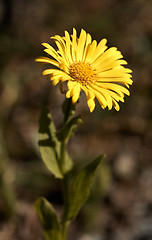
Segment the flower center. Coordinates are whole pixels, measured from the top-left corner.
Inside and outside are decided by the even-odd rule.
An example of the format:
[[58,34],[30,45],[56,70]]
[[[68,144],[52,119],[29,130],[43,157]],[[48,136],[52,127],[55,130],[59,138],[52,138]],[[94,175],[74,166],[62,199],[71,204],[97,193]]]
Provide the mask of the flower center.
[[96,73],[95,69],[92,68],[91,64],[87,63],[80,62],[76,62],[72,64],[71,64],[69,68],[69,75],[75,80],[83,85],[87,85],[95,82],[97,74]]

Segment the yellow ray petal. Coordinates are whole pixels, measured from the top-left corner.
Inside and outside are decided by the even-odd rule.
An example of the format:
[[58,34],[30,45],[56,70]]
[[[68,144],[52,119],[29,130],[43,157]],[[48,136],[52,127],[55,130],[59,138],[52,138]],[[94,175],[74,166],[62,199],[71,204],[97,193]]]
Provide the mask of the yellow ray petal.
[[74,27],[73,29],[72,42],[72,58],[74,62],[77,61],[77,55],[76,57],[77,53],[76,55],[77,43],[77,33]]
[[117,83],[121,83],[126,84],[126,83],[131,85],[133,81],[129,78],[127,77],[118,77],[120,78],[114,77],[101,77],[97,79],[97,83],[100,82],[98,83],[106,82],[111,83],[112,82]]
[[132,73],[132,70],[127,68],[125,68],[125,72],[128,73]]
[[101,78],[102,77],[107,77],[107,78],[111,77],[115,78],[122,77],[130,77],[128,78],[132,77],[130,74],[126,73],[126,71],[124,67],[123,66],[119,66],[117,67],[116,67],[112,69],[99,73],[98,72],[98,76]]
[[118,48],[112,47],[107,50],[108,51],[103,52],[103,54],[98,57],[93,63],[96,67],[97,67],[108,58],[112,57],[114,54],[114,56],[116,59],[120,59],[124,57],[122,55],[119,50],[118,52],[117,49]]
[[106,89],[101,88],[100,85],[95,84],[91,84],[91,88],[92,87],[103,95],[106,100],[108,108],[110,111],[112,108],[112,99],[110,95],[106,90]]
[[56,61],[52,59],[45,57],[40,57],[34,60],[37,62],[46,63],[47,63],[51,64],[55,66],[59,67],[59,63]]
[[86,33],[82,28],[80,35],[79,39],[78,39],[77,54],[77,61],[81,61],[82,59],[82,57],[84,52],[84,48],[86,40]]
[[66,65],[69,65],[69,61],[66,54],[65,49],[65,42],[62,37],[61,37],[57,35],[53,36],[55,37],[51,37],[51,39],[54,39],[56,44],[58,48],[58,52],[61,56],[63,60]]
[[50,79],[52,82],[53,86],[57,85],[59,83],[60,79],[58,78],[54,79],[55,80],[51,79]]
[[[56,35],[50,38],[52,39],[56,42],[59,42],[62,47],[63,50],[65,50],[65,42],[64,38],[58,35]],[[61,52],[62,52],[62,51],[61,50]]]
[[59,60],[60,58],[58,54],[54,51],[50,49],[46,48],[45,50],[44,48],[44,51],[54,58],[59,62],[61,62]]
[[113,98],[111,99],[115,99],[118,103],[119,101],[124,102],[124,95],[123,97],[119,95],[115,92],[108,90],[107,89],[108,94]]
[[92,99],[88,99],[87,101],[88,107],[89,105],[90,112],[94,112],[93,111],[95,107],[95,100],[91,98]]
[[87,99],[87,103],[89,107],[90,111],[90,112],[94,112],[93,111],[95,107],[95,94],[87,89],[85,86],[81,86],[81,87],[84,91],[86,95]]
[[92,64],[102,53],[103,55],[103,53],[107,48],[107,46],[105,45],[107,41],[107,39],[102,39],[97,46],[93,55],[90,61]]
[[87,86],[87,87],[90,91],[94,93],[100,104],[102,108],[106,108],[107,104],[107,102],[105,98],[102,94],[101,92],[97,91],[94,87],[94,86],[89,87],[91,86]]
[[[121,97],[117,92],[115,92],[105,88],[104,91],[105,92],[110,96],[111,96],[112,100],[113,98],[117,101],[120,101],[124,102],[124,95],[125,94],[121,93]],[[97,85],[101,90],[103,87],[101,85],[97,84],[94,85]]]
[[58,57],[58,55],[55,49],[49,44],[44,42],[43,44],[42,42],[42,46],[43,46],[48,49],[49,49],[56,54],[57,54]]
[[52,69],[47,69],[43,71],[42,74],[42,75],[46,75],[55,73],[55,75],[62,74],[63,72],[63,74],[65,73],[60,70]]
[[111,90],[116,92],[121,96],[123,96],[124,93],[129,96],[130,94],[130,93],[127,88],[124,87],[120,85],[112,83],[102,83],[101,82],[100,87]]
[[75,81],[69,81],[67,84],[68,89],[69,89],[66,94],[66,97],[69,98],[73,96],[73,92],[72,91],[75,86],[76,86],[77,82]]
[[67,84],[69,90],[73,89],[73,87],[75,87],[77,83],[76,81],[69,81]]
[[113,99],[113,104],[114,108],[118,111],[120,110],[120,107],[118,103]]
[[69,63],[72,63],[71,50],[71,42],[69,33],[66,31],[65,30],[65,34],[66,46],[66,51],[67,57],[69,61]]
[[72,98],[72,102],[75,104],[77,101],[80,95],[80,92],[81,88],[79,83],[78,83],[73,87],[72,92],[73,97]]
[[[113,55],[108,58],[107,58],[101,63],[97,65],[97,64],[95,65],[97,69],[98,74],[99,73],[103,71],[107,71],[108,69],[109,67],[110,69],[115,67],[119,66],[123,67],[120,65],[121,62],[119,62],[117,61],[122,61],[123,60],[118,60],[118,58],[119,58],[117,54],[115,55]],[[119,63],[120,64],[114,64],[117,62]]]
[[60,70],[54,69],[47,69],[43,71],[42,74],[42,75],[46,75],[59,76],[61,77],[62,75],[63,79],[65,79],[70,80],[71,78],[69,75],[64,72]]
[[106,62],[101,64],[98,68],[97,71],[98,73],[106,71],[122,65],[126,65],[128,63],[124,60],[113,60],[113,58],[110,59],[110,60]]
[[49,49],[55,54],[56,54],[57,57],[58,55],[58,54],[56,50],[49,44],[44,42],[43,44],[42,42],[42,46],[43,46],[48,49]]
[[68,80],[70,80],[67,76],[63,75],[51,75],[50,80],[53,81],[57,80],[57,79],[62,82],[64,82]]
[[90,63],[90,61],[93,55],[97,45],[97,41],[94,40],[91,44],[88,45],[86,52],[85,62],[88,63]]
[[92,39],[91,35],[87,33],[86,38],[86,42],[84,51],[82,59],[82,61],[85,61],[86,55],[86,54],[88,47],[91,43]]
[[72,90],[68,90],[66,94],[66,98],[71,98],[72,96]]

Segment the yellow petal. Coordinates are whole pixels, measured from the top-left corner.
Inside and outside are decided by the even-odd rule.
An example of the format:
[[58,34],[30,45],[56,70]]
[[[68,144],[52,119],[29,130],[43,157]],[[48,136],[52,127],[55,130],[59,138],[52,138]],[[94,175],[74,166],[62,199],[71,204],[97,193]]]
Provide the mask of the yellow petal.
[[124,93],[129,96],[130,94],[130,93],[127,88],[124,87],[120,85],[112,83],[102,83],[99,85],[103,88],[105,88],[116,92],[121,96],[123,96]]
[[62,75],[51,75],[50,80],[53,81],[57,79],[59,79],[59,81],[64,82],[68,80],[69,80],[66,76]]
[[71,79],[71,77],[67,74],[64,72],[60,70],[52,69],[47,69],[43,71],[42,74],[43,75],[51,75],[52,77],[56,77],[54,76],[58,77],[62,77],[62,81],[66,81]]
[[105,108],[107,106],[107,102],[105,98],[101,92],[97,91],[94,87],[94,86],[89,87],[91,86],[87,86],[88,89],[94,93],[100,104],[102,108]]
[[88,45],[86,52],[85,62],[88,63],[89,63],[91,58],[92,58],[93,55],[97,45],[97,41],[94,40],[91,44]]
[[86,40],[86,33],[82,28],[80,35],[80,36],[78,40],[77,53],[77,61],[83,60],[82,59],[82,57],[84,52],[84,48]]
[[95,60],[102,54],[103,54],[103,53],[107,48],[107,46],[105,45],[107,41],[107,39],[102,39],[97,46],[93,55],[90,61],[91,63]]
[[53,52],[57,54],[56,50],[49,44],[44,42],[43,44],[42,42],[42,46],[44,46],[44,47],[49,49],[53,51]]
[[70,63],[72,62],[71,51],[71,42],[69,33],[66,31],[65,30],[65,34],[66,46],[66,51],[67,57]]
[[89,45],[90,45],[92,40],[91,35],[87,33],[86,38],[86,42],[84,52],[83,54],[82,61],[85,61],[86,55],[87,50]]
[[55,37],[51,37],[51,39],[54,39],[56,44],[58,48],[58,53],[61,55],[62,59],[66,65],[69,65],[69,60],[66,55],[65,48],[65,41],[62,39],[64,38],[57,35],[53,36]]
[[69,81],[67,84],[69,90],[73,89],[77,83],[76,81]]
[[68,90],[66,94],[66,98],[68,98],[72,97],[72,90]]
[[118,111],[120,110],[120,107],[118,103],[113,99],[113,104],[114,108]]
[[80,92],[81,88],[79,83],[78,82],[72,90],[72,96],[73,94],[72,101],[74,103],[76,103],[80,95]]
[[128,73],[132,73],[132,70],[127,68],[125,68],[125,72]]
[[60,81],[59,78],[52,80],[51,78],[53,86],[57,85],[59,82]]
[[67,91],[66,96],[68,98],[72,97],[73,95],[73,88],[76,86],[77,82],[73,81],[68,81],[67,86],[69,90]]
[[113,55],[108,58],[107,58],[101,63],[97,65],[95,65],[97,69],[98,74],[99,73],[105,71],[107,71],[109,69],[113,69],[115,67],[121,67],[119,66],[124,67],[119,64],[122,62],[118,62],[123,60],[118,60],[118,58],[119,58],[117,54],[115,55]]
[[[125,94],[121,93],[121,97],[117,92],[112,91],[108,89],[104,89],[104,94],[106,97],[105,93],[110,96],[112,101],[113,101],[113,99],[119,102],[119,101],[124,102],[124,95]],[[98,87],[100,87],[99,84]],[[110,105],[111,107],[111,102]]]
[[100,87],[100,85],[92,84],[91,86],[103,95],[106,100],[108,108],[110,109],[108,110],[112,109],[112,99],[110,95],[106,90],[107,89],[102,89],[104,88]]
[[111,57],[108,61],[107,59],[107,63],[106,61],[99,66],[97,70],[98,73],[112,69],[115,67],[122,65],[126,65],[128,63],[126,61],[121,59],[122,60],[115,60],[115,59]]
[[54,75],[63,74],[65,73],[60,70],[52,69],[47,69],[43,71],[42,74],[42,75],[46,75],[54,73],[56,74]]
[[98,82],[101,83],[108,82],[109,83],[113,82],[116,83],[131,84],[132,84],[133,81],[129,78],[127,77],[118,77],[120,78],[116,77],[101,77],[97,79],[97,84]]
[[107,51],[103,52],[103,54],[98,57],[93,63],[97,68],[100,64],[101,64],[108,58],[112,57],[114,54],[114,58],[119,59],[123,57],[121,53],[119,52],[121,51],[117,51],[117,48],[113,47],[111,49],[110,47]]
[[107,78],[111,77],[115,78],[122,77],[132,77],[131,75],[125,72],[125,68],[123,66],[119,66],[117,67],[116,67],[112,69],[99,73],[98,75],[100,78],[103,77],[107,77]]
[[81,87],[84,91],[86,95],[87,99],[87,103],[89,107],[91,113],[94,109],[95,107],[95,101],[94,97],[95,99],[95,94],[91,91],[88,90],[85,86],[81,86]]
[[44,49],[44,51],[54,58],[58,61],[60,60],[58,59],[60,59],[58,54],[56,54],[58,53],[50,49]]
[[51,64],[55,66],[59,67],[59,63],[56,61],[52,59],[45,57],[40,57],[34,60],[37,62],[46,63],[47,63]]
[[77,61],[76,53],[77,45],[77,33],[74,27],[73,29],[72,42],[72,58],[74,62]]
[[95,107],[95,100],[94,99],[90,99],[87,101],[88,107],[89,105],[90,112],[94,112],[93,111]]
[[46,43],[42,43],[42,47],[43,46],[48,49],[49,49],[55,54],[56,54],[57,57],[58,55],[56,51],[50,44]]
[[119,101],[124,102],[124,95],[123,97],[119,95],[115,92],[108,90],[107,89],[108,94],[113,98],[111,99],[115,99],[118,103]]

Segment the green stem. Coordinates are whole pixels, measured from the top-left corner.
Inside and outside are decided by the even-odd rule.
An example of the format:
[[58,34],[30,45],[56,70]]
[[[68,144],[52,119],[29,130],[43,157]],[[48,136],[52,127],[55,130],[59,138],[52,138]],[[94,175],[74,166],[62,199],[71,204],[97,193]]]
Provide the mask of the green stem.
[[64,118],[64,124],[66,124],[69,119],[71,111],[72,105],[72,98],[69,98],[67,103],[67,107],[66,112]]
[[69,202],[69,183],[68,176],[66,175],[64,175],[63,184],[62,183],[63,189],[64,205],[64,207],[61,226],[62,228],[62,240],[66,240],[67,238],[67,233],[70,222],[66,220],[66,214]]
[[[62,240],[66,240],[67,238],[67,233],[70,222],[66,220],[66,214],[69,203],[69,181],[68,174],[64,174],[63,183],[63,188],[64,204],[64,208],[62,220]],[[67,141],[65,140],[63,140],[61,144],[60,155],[60,161],[62,173],[64,173],[64,167],[65,157]],[[68,101],[65,115],[64,120],[64,126],[68,121],[71,113],[72,105],[72,99],[71,97]]]
[[64,139],[61,144],[60,154],[61,158],[60,159],[60,165],[61,163],[60,167],[61,165],[61,170],[64,175],[64,168],[65,156],[66,146],[66,142]]
[[[65,174],[63,180],[62,179],[63,183],[62,182],[63,190],[64,204],[64,208],[62,222],[62,240],[66,240],[67,238],[67,234],[69,223],[68,221],[67,223],[65,216],[69,202],[69,197],[68,199],[69,193],[69,180],[67,174]],[[65,157],[66,143],[64,140],[61,144],[61,167],[63,173],[64,161]]]
[[[69,181],[67,173],[66,175],[65,173],[62,184],[64,201],[64,208],[62,220],[62,240],[66,240],[67,238],[67,234],[69,223],[70,222],[66,221],[65,214],[66,216],[67,209],[69,202]],[[64,171],[64,164],[66,148],[66,141],[63,141],[61,144],[61,167],[63,173]]]
[[66,240],[67,240],[67,233],[69,225],[69,223],[71,222],[68,221],[64,222],[64,223],[62,227],[62,236],[63,238],[61,239]]

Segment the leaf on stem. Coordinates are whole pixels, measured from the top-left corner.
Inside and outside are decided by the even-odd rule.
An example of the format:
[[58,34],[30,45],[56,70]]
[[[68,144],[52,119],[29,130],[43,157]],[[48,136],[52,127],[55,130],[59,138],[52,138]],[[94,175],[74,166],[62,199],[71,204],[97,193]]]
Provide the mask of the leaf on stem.
[[39,198],[35,203],[34,205],[38,216],[42,224],[43,230],[44,235],[46,240],[60,240],[62,239],[60,223],[59,222],[55,211],[52,205],[44,198]]
[[42,108],[39,125],[39,141],[38,141],[40,149],[41,156],[43,161],[50,172],[55,175],[56,178],[63,178],[63,175],[60,169],[59,163],[59,159],[60,143],[57,138],[56,135],[56,130],[50,114],[48,110],[45,106],[42,106]]
[[74,133],[76,129],[78,123],[82,123],[82,120],[80,116],[76,116],[78,117],[75,117],[68,121],[67,124],[64,125],[62,129],[57,132],[57,137],[59,141],[64,141],[64,140],[68,141],[68,139],[72,136],[73,136]]
[[80,171],[75,178],[72,185],[72,189],[70,193],[69,200],[69,206],[63,218],[67,220],[74,219],[78,213],[80,209],[87,199],[89,195],[92,184],[96,173],[98,168],[100,165],[104,156],[105,155],[101,155],[82,169]]

